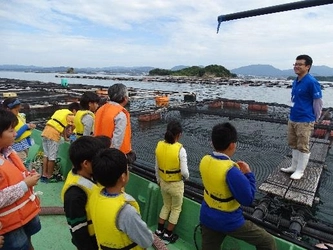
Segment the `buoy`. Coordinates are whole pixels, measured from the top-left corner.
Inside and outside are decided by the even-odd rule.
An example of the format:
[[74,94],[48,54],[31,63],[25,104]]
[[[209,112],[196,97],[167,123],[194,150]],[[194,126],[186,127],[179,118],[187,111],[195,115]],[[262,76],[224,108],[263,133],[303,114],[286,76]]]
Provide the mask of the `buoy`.
[[157,107],[164,107],[168,106],[169,102],[169,97],[167,96],[156,96],[155,98],[155,102]]
[[68,87],[68,79],[66,78],[62,78],[61,81],[61,86],[64,87]]

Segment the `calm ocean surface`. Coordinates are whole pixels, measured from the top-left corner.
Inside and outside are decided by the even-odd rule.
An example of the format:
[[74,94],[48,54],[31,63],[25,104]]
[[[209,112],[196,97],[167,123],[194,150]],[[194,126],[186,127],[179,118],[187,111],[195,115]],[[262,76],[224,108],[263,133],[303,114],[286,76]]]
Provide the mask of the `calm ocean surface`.
[[[236,127],[239,132],[239,137],[238,150],[234,156],[234,160],[243,160],[248,162],[257,179],[258,186],[265,180],[273,169],[284,159],[285,155],[290,154],[290,148],[287,146],[286,135],[287,128],[285,124],[278,124],[240,119],[230,120]],[[220,98],[224,98],[242,100],[253,100],[262,102],[277,103],[290,105],[290,89],[283,87],[226,86],[216,85],[186,84],[167,83],[132,81],[123,81],[124,84],[129,87],[151,90],[193,92],[197,94],[197,100]],[[217,116],[197,114],[182,116],[175,112],[173,116],[178,116],[182,121],[184,132],[181,140],[188,153],[188,161],[192,180],[196,180],[200,182],[200,178],[198,174],[198,163],[203,155],[211,151],[211,146],[209,138],[212,125],[220,122],[229,121],[229,119]],[[166,119],[146,124],[139,123],[136,119],[133,119],[133,147],[142,158],[149,162],[154,163],[154,149],[158,140],[162,139],[165,131],[166,123]],[[333,186],[333,177],[332,173],[333,161],[333,149],[328,152],[326,160],[327,167],[324,171],[322,176],[318,194],[320,201],[312,210],[314,218],[323,221],[327,221],[333,225],[333,204],[332,200]],[[56,78],[54,73],[32,73],[0,71],[0,78],[6,78],[47,82],[60,83],[60,78]],[[98,85],[107,87],[117,82],[110,80],[99,80],[68,78],[69,85],[76,84]],[[333,87],[326,87],[323,91],[324,108],[333,107]]]
[[[149,82],[133,81],[123,81],[124,84],[129,87],[153,90],[189,92],[193,92],[197,94],[197,100],[200,101],[204,99],[212,99],[218,97],[223,98],[243,100],[253,100],[263,102],[278,103],[290,105],[290,89],[283,87],[280,88],[276,87],[270,87],[260,86],[256,87],[252,86],[232,86],[212,85],[192,84],[180,83],[182,84],[172,83]],[[0,78],[6,78],[26,80],[32,80],[46,82],[60,83],[61,79],[55,77],[56,73],[34,73],[16,72],[0,71]],[[107,87],[119,81],[86,79],[68,78],[69,87],[72,84],[77,84],[98,85]],[[324,107],[333,107],[333,87],[328,87],[323,90],[323,95]],[[111,75],[109,76],[113,77],[116,75]]]

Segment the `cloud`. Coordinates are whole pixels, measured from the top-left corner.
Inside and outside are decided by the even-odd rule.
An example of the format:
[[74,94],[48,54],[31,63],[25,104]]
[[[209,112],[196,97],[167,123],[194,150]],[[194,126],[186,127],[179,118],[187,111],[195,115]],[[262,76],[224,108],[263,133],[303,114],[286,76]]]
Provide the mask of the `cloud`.
[[237,0],[232,1],[162,0],[149,1],[129,0],[124,1],[84,0],[73,0],[69,1],[57,0],[41,1],[37,0],[23,1],[8,0],[2,2],[0,13],[0,45],[2,52],[0,64],[12,64],[48,66],[94,67],[117,66],[150,66],[164,68],[170,68],[176,65],[200,65],[219,64],[231,69],[251,64],[270,64],[281,69],[290,68],[297,55],[305,53],[313,57],[315,65],[326,65],[332,67],[333,28],[332,21],[333,4],[322,6],[230,21],[222,23],[219,34],[216,33],[218,15],[287,3],[291,0],[278,0],[253,1]]

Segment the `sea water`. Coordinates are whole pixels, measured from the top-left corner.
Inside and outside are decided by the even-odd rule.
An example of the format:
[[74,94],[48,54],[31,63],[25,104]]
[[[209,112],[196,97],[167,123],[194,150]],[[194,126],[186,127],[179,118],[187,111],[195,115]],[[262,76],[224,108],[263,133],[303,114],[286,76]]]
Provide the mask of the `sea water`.
[[[262,102],[277,103],[291,105],[291,100],[290,89],[285,86],[279,87],[251,86],[236,86],[224,85],[204,84],[200,84],[157,82],[129,81],[122,81],[128,87],[151,90],[157,90],[175,92],[194,92],[197,96],[197,100],[201,101],[205,99],[224,98],[242,100],[252,100]],[[53,73],[42,73],[24,72],[0,71],[0,78],[6,78],[15,79],[36,81],[58,83],[61,87],[61,78],[55,77],[60,74]],[[68,86],[71,87],[71,84],[82,84],[103,86],[107,87],[120,81],[74,78],[68,78]],[[333,107],[333,87],[326,87],[323,91],[323,96],[324,108]],[[127,77],[123,75],[93,75],[96,76],[105,76],[114,77],[118,76]],[[82,76],[85,74],[77,74]]]
[[[249,163],[252,170],[255,174],[258,186],[264,181],[272,170],[282,161],[284,156],[290,153],[290,149],[287,145],[286,137],[287,126],[284,124],[267,123],[263,122],[258,125],[255,121],[238,119],[235,119],[229,122],[234,124],[239,132],[238,150],[234,156],[234,160],[243,160]],[[247,86],[239,86],[204,84],[172,83],[162,82],[124,81],[125,86],[141,89],[166,91],[191,92],[196,93],[198,101],[205,99],[224,98],[242,100],[253,100],[261,102],[277,103],[290,105],[290,88],[283,87]],[[171,116],[181,119],[184,128],[184,132],[181,140],[188,153],[188,162],[192,180],[200,182],[200,177],[198,171],[198,163],[203,155],[211,152],[210,133],[212,125],[220,122],[229,121],[229,119],[223,117],[198,114],[183,117],[175,111]],[[167,119],[146,124],[139,123],[138,121],[133,119],[133,146],[139,155],[143,155],[145,160],[154,163],[154,151],[157,141],[163,138],[167,121]],[[330,196],[333,192],[333,177],[332,173],[333,161],[333,150],[329,150],[326,160],[327,167],[323,172],[318,192],[320,200],[319,204],[315,205],[312,211],[314,218],[324,221],[327,221],[333,224],[333,203]],[[61,87],[61,78],[57,78],[55,73],[33,73],[0,71],[0,78],[5,78],[36,81],[58,83]],[[69,87],[73,84],[82,84],[103,86],[107,87],[120,81],[70,78],[68,80]],[[324,108],[333,107],[333,87],[328,87],[323,90],[323,94]]]

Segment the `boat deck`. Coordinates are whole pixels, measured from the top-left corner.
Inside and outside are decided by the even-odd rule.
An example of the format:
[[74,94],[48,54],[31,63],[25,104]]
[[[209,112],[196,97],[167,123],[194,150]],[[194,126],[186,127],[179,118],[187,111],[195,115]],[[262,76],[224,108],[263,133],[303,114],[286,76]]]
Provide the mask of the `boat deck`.
[[259,190],[267,193],[272,194],[287,200],[306,205],[312,207],[316,199],[315,195],[316,195],[317,190],[322,171],[323,171],[325,160],[330,145],[330,141],[325,139],[315,138],[311,138],[310,143],[310,149],[311,153],[308,165],[304,172],[304,176],[299,180],[294,180],[290,179],[290,174],[284,173],[279,170],[284,167],[289,167],[291,163],[291,156],[287,156],[274,170],[262,184],[260,185]]
[[63,213],[63,207],[60,196],[61,190],[64,182],[52,183],[46,184],[39,181],[37,186],[35,186],[35,191],[41,191],[44,193],[40,197],[42,208],[40,215],[40,217],[42,228],[36,235],[32,236],[32,242],[35,249],[66,250],[74,250],[76,249],[71,242],[71,237],[70,233],[65,216],[60,214],[61,210]]
[[[32,236],[32,242],[35,249],[66,250],[75,250],[76,248],[71,242],[71,236],[69,230],[63,211],[63,206],[60,197],[63,182],[53,183],[46,184],[39,182],[34,191],[41,191],[44,193],[40,197],[42,210],[40,214],[42,229],[36,235]],[[131,173],[130,180],[126,188],[126,192],[130,193],[139,202],[142,217],[153,232],[156,228],[158,214],[162,205],[162,199],[158,185],[154,183],[150,182],[139,176]],[[200,205],[195,201],[188,199],[184,199],[183,208],[184,212],[180,215],[179,222],[175,232],[181,236],[175,243],[167,245],[167,249],[172,250],[185,250],[196,249],[195,244],[201,250],[201,233],[199,227],[196,231],[195,229],[199,223],[199,216]],[[240,249],[255,250],[255,247],[231,237],[226,237],[220,249]],[[279,249],[290,250],[303,250],[304,248],[290,243],[287,241],[276,237],[276,241]],[[153,250],[153,247],[149,247],[148,250]],[[140,189],[137,188],[139,185]]]

